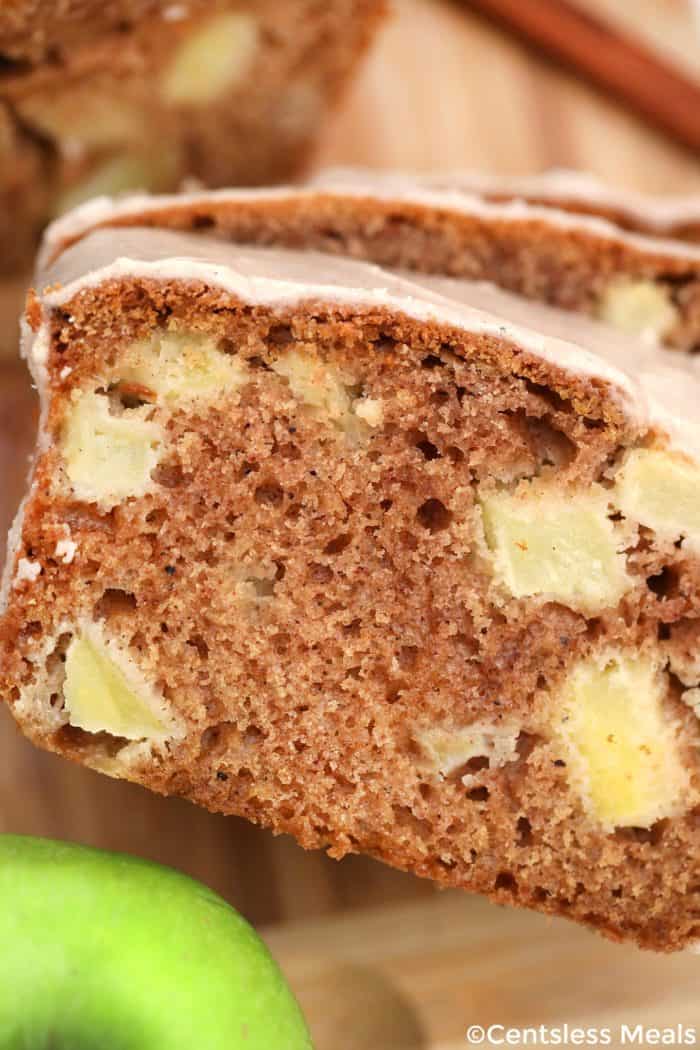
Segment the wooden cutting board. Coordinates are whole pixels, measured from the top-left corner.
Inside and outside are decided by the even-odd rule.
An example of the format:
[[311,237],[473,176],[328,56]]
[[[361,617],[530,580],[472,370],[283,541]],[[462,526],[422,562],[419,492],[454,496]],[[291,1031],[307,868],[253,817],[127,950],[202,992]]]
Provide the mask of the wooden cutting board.
[[700,957],[685,953],[662,957],[615,944],[563,921],[496,907],[466,894],[446,892],[427,902],[384,907],[264,930],[263,935],[279,960],[306,1013],[317,1050],[469,1050],[468,1027],[499,1025],[510,1028],[575,1026],[609,1028],[611,1048],[636,1045],[623,1041],[622,1025],[667,1028],[682,1025],[695,1030],[695,1045],[700,1045]]

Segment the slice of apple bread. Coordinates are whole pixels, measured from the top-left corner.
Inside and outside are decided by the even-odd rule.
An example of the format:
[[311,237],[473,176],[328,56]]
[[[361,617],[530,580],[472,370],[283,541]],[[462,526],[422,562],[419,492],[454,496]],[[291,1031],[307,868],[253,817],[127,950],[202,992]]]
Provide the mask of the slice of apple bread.
[[591,174],[576,170],[552,169],[535,175],[517,176],[469,171],[452,173],[445,176],[438,173],[419,176],[421,183],[432,188],[455,188],[496,202],[519,201],[552,207],[577,214],[597,216],[611,221],[624,229],[660,237],[700,242],[700,194],[674,195],[651,195],[628,189],[621,190],[609,185]]
[[315,254],[239,248],[196,234],[130,229],[93,231],[60,256],[26,311],[25,350],[42,397],[42,421],[29,492],[12,534],[0,634],[2,691],[23,731],[38,744],[116,777],[251,819],[339,857],[358,850],[431,879],[578,920],[653,949],[680,949],[700,938],[700,549],[698,389],[691,358],[627,342],[611,330],[468,282],[427,278],[419,284],[362,262]]
[[[321,251],[364,259],[381,265],[428,274],[489,281],[518,295],[597,318],[642,340],[691,351],[700,349],[700,245],[670,238],[670,232],[700,213],[700,198],[647,201],[649,224],[632,230],[612,221],[616,212],[605,213],[592,193],[585,199],[591,214],[582,213],[583,194],[578,197],[579,211],[567,211],[557,198],[528,203],[520,199],[495,200],[459,175],[427,176],[343,170],[323,173],[306,186],[255,190],[227,190],[171,196],[140,196],[92,201],[56,222],[48,232],[44,252],[46,261],[96,227],[155,226],[205,234],[241,243]],[[674,214],[677,224],[661,225],[661,218]],[[633,215],[641,214],[641,203],[632,196]],[[620,193],[612,195],[618,206],[626,198]],[[659,212],[658,228],[650,221]]]

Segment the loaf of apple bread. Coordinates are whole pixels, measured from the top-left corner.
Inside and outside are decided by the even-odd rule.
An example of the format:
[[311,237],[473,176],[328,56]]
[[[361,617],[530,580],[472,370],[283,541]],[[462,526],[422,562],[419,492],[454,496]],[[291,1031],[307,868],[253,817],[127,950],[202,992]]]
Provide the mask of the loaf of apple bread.
[[[285,0],[190,0],[186,3],[126,0],[50,3],[28,0],[0,10],[0,231],[10,219],[14,233],[0,259],[0,274],[14,272],[20,262],[31,263],[39,227],[52,216],[93,195],[140,189],[175,190],[184,178],[193,177],[207,185],[258,184],[292,176],[303,165],[324,121],[384,14],[384,0]],[[17,164],[32,164],[31,178],[23,179],[23,195],[7,199],[17,178]]]
[[0,355],[17,352],[17,321],[41,230],[50,218],[92,196],[137,190],[173,190],[190,178],[207,185],[258,184],[291,177],[304,167],[330,111],[344,89],[384,14],[385,0],[284,0],[189,0],[184,4],[153,0],[67,0],[58,5],[40,0],[20,0],[7,6],[0,3],[0,263]]
[[[546,205],[517,199],[497,202],[475,192],[479,185],[489,186],[493,180],[474,177],[474,188],[467,184],[465,175],[420,176],[350,170],[324,172],[305,187],[223,190],[216,194],[187,194],[176,196],[131,196],[116,202],[107,199],[90,202],[57,222],[49,232],[45,249],[46,259],[98,226],[153,226],[196,232],[242,243],[317,250],[356,257],[383,265],[422,273],[490,281],[521,296],[592,316],[641,338],[690,351],[700,349],[700,245],[663,237],[657,231],[677,231],[700,214],[700,199],[648,200],[645,213],[638,197],[630,197],[629,214],[647,214],[646,224],[640,218],[635,229],[627,229],[602,216],[601,197],[621,212],[624,195],[610,191],[607,199],[601,191],[586,198],[591,215],[565,210],[557,197]],[[552,180],[531,179],[531,194],[539,184],[543,200]]]
[[93,230],[58,255],[27,306],[24,349],[42,399],[41,425],[29,491],[10,537],[0,634],[0,688],[23,732],[37,744],[106,773],[292,834],[306,848],[325,848],[334,858],[359,851],[441,883],[576,920],[658,951],[682,949],[700,939],[700,387],[692,357],[636,342],[592,321],[465,280],[425,276],[414,281],[367,263],[317,253],[235,246],[201,234],[129,228]]

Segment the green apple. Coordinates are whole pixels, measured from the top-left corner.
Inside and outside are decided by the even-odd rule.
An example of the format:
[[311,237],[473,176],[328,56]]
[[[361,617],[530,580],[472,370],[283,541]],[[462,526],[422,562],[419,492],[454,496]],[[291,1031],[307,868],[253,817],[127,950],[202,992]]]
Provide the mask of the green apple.
[[242,917],[208,888],[174,871],[137,858],[43,839],[6,835],[0,837],[0,1046],[6,1050],[228,1050],[310,1050],[311,1042],[298,1006],[264,944]]

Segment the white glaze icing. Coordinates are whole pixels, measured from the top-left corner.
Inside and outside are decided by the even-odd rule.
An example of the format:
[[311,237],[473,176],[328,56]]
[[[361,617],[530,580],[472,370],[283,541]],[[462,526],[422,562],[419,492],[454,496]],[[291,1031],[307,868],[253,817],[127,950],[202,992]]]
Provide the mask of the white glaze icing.
[[[574,375],[583,375],[607,382],[633,422],[641,428],[654,426],[667,433],[670,443],[700,460],[700,376],[693,357],[642,343],[594,321],[521,299],[486,284],[443,278],[400,275],[360,261],[315,253],[239,247],[203,236],[150,229],[128,228],[119,231],[98,229],[65,251],[42,277],[49,287],[42,298],[45,316],[83,291],[110,279],[138,276],[160,280],[199,281],[224,289],[245,302],[283,305],[306,301],[328,302],[358,308],[383,307],[421,321],[430,321],[502,339]],[[46,360],[47,330],[45,322],[28,340],[25,348],[40,385]]]
[[[660,235],[669,234],[680,224],[700,223],[700,189],[697,194],[663,196],[643,194],[632,190],[622,190],[609,186],[589,173],[564,169],[553,169],[534,175],[502,175],[472,171],[453,171],[432,174],[383,172],[371,172],[372,183],[392,185],[414,185],[425,189],[457,191],[473,195],[501,194],[523,199],[537,198],[555,207],[561,202],[574,201],[617,211],[653,229]],[[356,182],[366,182],[370,174],[357,169],[337,168],[324,171],[311,181],[312,185],[341,187]]]
[[54,222],[46,232],[40,257],[42,266],[53,259],[66,243],[81,237],[95,227],[130,218],[138,225],[139,217],[167,208],[185,212],[192,208],[217,205],[278,202],[287,200],[312,201],[319,196],[358,199],[363,198],[416,205],[496,221],[535,221],[568,231],[582,231],[602,241],[624,244],[643,253],[666,256],[700,264],[700,246],[626,231],[603,218],[570,212],[551,206],[531,205],[519,200],[503,203],[490,202],[460,187],[460,175],[424,176],[350,169],[323,172],[305,186],[250,189],[228,189],[159,196],[139,194],[117,198],[99,197],[81,206]]

